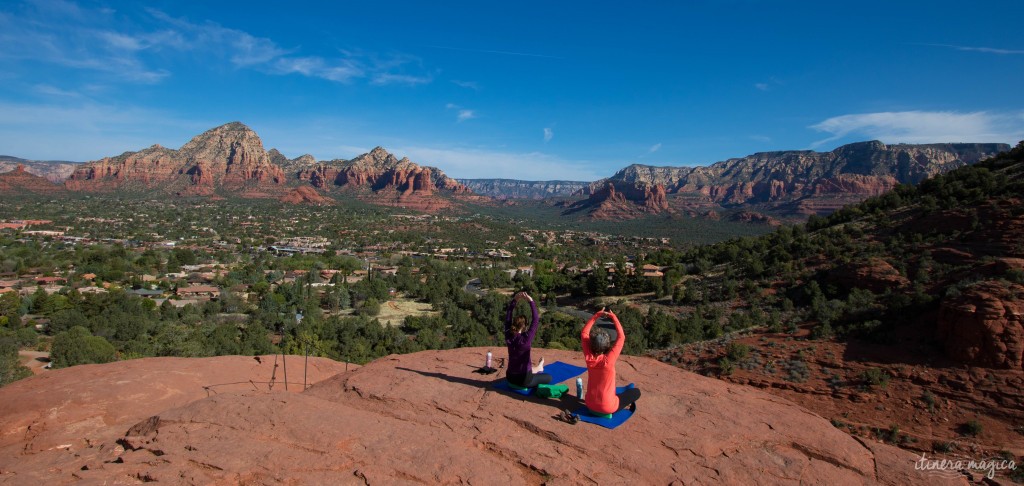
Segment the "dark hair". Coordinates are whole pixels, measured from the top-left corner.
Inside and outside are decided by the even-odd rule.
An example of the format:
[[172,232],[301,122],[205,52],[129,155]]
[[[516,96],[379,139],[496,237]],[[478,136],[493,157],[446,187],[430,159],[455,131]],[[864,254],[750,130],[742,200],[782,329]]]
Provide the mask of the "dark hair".
[[520,315],[513,318],[513,322],[511,327],[514,332],[519,333],[524,332],[527,328],[527,321],[526,316]]
[[611,349],[612,345],[611,337],[607,331],[603,329],[597,328],[591,331],[590,344],[591,352],[596,355],[599,354],[605,354]]

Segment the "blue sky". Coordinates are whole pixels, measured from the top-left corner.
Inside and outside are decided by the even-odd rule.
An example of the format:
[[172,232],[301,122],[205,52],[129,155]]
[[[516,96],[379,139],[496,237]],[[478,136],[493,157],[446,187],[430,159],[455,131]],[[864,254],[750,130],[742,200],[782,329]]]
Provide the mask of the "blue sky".
[[876,139],[889,143],[966,142],[1016,142],[1024,138],[1024,43],[1018,26],[1024,10],[1022,1],[833,2],[733,0],[626,2],[238,2],[6,0],[0,10],[0,153],[34,159],[93,160],[158,143],[175,149],[200,132],[229,121],[242,121],[258,132],[267,148],[275,147],[291,158],[308,152],[319,159],[350,158],[379,145],[422,164],[436,166],[455,177],[596,180],[632,163],[656,165],[703,165],[760,151],[796,149],[829,150],[848,142]]

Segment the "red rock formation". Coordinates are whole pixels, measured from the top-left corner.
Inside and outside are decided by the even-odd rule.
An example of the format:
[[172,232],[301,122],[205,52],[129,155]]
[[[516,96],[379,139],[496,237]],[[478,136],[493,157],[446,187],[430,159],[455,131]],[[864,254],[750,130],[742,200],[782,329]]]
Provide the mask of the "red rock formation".
[[974,365],[993,368],[1022,370],[1024,361],[1024,285],[995,281],[984,281],[968,288],[959,296],[945,298],[942,302],[938,322],[937,337],[945,343],[946,352],[951,358]]
[[370,152],[359,156],[349,161],[333,161],[304,168],[296,174],[299,180],[308,182],[312,186],[328,192],[335,190],[355,193],[358,198],[370,203],[430,212],[452,207],[451,197],[467,199],[474,197],[467,187],[452,179],[436,168],[420,166],[407,158],[399,159],[379,146]]
[[1004,144],[885,145],[880,142],[864,142],[846,145],[829,152],[797,151],[766,152],[720,162],[704,167],[654,167],[634,164],[620,171],[610,178],[592,183],[579,194],[592,196],[604,191],[608,181],[621,185],[638,184],[663,185],[669,194],[692,194],[699,195],[716,204],[728,207],[739,205],[754,206],[761,210],[780,210],[800,214],[829,213],[845,205],[884,193],[900,183],[915,184],[926,178],[967,164],[971,164],[1010,148]]
[[[618,370],[621,383],[634,382],[643,392],[635,417],[612,433],[592,425],[563,423],[552,417],[577,401],[528,399],[489,388],[494,377],[477,376],[466,363],[480,361],[487,348],[466,348],[385,357],[355,371],[341,372],[301,393],[267,392],[263,384],[249,385],[246,380],[265,381],[272,372],[270,358],[252,369],[233,373],[222,365],[252,358],[146,359],[60,370],[14,383],[0,390],[0,472],[20,483],[147,481],[183,483],[357,483],[634,484],[707,483],[753,484],[765,481],[819,484],[965,484],[913,470],[914,454],[880,444],[868,446],[831,425],[828,421],[785,400],[760,391],[688,373],[648,358],[622,357]],[[577,352],[543,350],[549,360],[583,363]],[[241,381],[249,390],[203,386]]]
[[866,289],[879,294],[889,290],[896,290],[908,286],[910,283],[908,279],[900,274],[898,270],[886,261],[880,258],[871,258],[867,261],[860,261],[838,266],[829,273],[830,279],[848,289],[857,288]]
[[63,186],[57,185],[42,177],[27,172],[24,165],[19,164],[14,170],[0,174],[0,195],[7,196],[15,196],[28,194],[45,195],[59,194],[65,192]]
[[332,205],[334,200],[321,195],[314,188],[306,186],[302,186],[294,189],[279,199],[283,202],[293,204]]
[[603,187],[591,194],[588,199],[571,205],[563,214],[570,214],[586,210],[590,217],[597,219],[629,219],[638,217],[644,214],[655,214],[669,210],[665,188],[660,185],[651,185],[643,183],[627,184],[608,181]]
[[122,190],[146,190],[157,189],[188,194],[209,195],[220,189],[233,192],[256,186],[273,186],[285,183],[285,175],[280,167],[272,163],[259,138],[252,130],[240,123],[234,122],[210,130],[194,138],[178,150],[172,150],[156,145],[138,152],[131,152],[83,165],[71,175],[66,183],[68,189],[88,192]]
[[763,214],[751,211],[743,211],[732,214],[729,218],[730,221],[750,223],[761,224],[765,224],[771,226],[778,226],[782,224],[779,220]]

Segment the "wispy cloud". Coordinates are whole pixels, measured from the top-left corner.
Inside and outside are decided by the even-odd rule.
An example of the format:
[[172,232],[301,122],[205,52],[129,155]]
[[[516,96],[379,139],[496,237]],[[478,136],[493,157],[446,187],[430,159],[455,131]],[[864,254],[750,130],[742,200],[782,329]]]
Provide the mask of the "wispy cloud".
[[380,73],[373,76],[372,84],[379,85],[391,85],[395,84],[408,86],[412,86],[431,83],[433,79],[433,77],[429,75],[420,76],[385,73]]
[[994,142],[1014,142],[1024,136],[1024,113],[1007,113],[973,112],[969,113],[945,112],[906,111],[842,115],[830,118],[809,127],[815,130],[832,135],[811,144],[812,148],[849,137],[877,139],[887,143]]
[[647,153],[652,154],[658,151],[662,147],[662,143],[657,143],[652,146],[649,149]]
[[773,90],[775,87],[782,86],[784,83],[777,78],[771,75],[766,81],[754,83],[754,87],[760,91],[767,92]]
[[749,136],[750,139],[755,141],[764,143],[771,142],[771,137],[763,135],[753,135]]
[[449,176],[463,178],[510,178],[524,180],[565,180],[592,181],[603,177],[593,171],[595,164],[591,161],[569,160],[538,152],[518,153],[474,149],[454,148],[437,148],[418,146],[396,147],[395,154],[404,154],[417,163],[439,167]]
[[1024,54],[1024,50],[1016,49],[1011,49],[988,47],[970,46],[966,46],[943,44],[924,43],[919,45],[948,48],[960,51],[971,52],[977,52],[1002,55],[1020,55]]
[[452,83],[458,86],[476,91],[480,91],[480,87],[478,83],[474,81],[470,81],[452,80]]
[[551,59],[560,60],[565,58],[550,55],[533,53],[507,51],[454,47],[430,45],[425,47],[437,49],[485,54],[494,54],[508,56],[529,57]]
[[448,110],[456,110],[456,122],[462,122],[471,119],[476,118],[477,116],[475,111],[471,109],[466,109],[456,104],[452,103],[447,103],[445,107],[447,111]]
[[546,128],[543,128],[543,139],[545,143],[550,142],[553,138],[554,134],[552,129],[548,127],[544,127]]
[[431,82],[434,76],[423,72],[418,58],[401,53],[382,55],[377,53],[338,50],[336,56],[304,55],[299,48],[283,47],[273,40],[208,21],[195,22],[186,18],[175,17],[148,7],[141,16],[131,19],[109,9],[92,9],[59,0],[31,2],[16,13],[0,13],[0,60],[42,62],[76,70],[115,74],[107,77],[107,82],[129,81],[143,83],[157,83],[172,75],[174,68],[170,54],[189,53],[190,61],[202,65],[215,65],[222,60],[239,69],[250,69],[270,75],[298,75],[342,83],[363,79],[375,85],[417,85]]

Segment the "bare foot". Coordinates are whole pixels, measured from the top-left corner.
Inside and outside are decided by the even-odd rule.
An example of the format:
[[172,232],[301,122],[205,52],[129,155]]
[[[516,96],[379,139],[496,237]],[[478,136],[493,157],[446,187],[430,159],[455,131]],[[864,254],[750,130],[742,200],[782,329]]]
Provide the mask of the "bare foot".
[[539,362],[536,366],[533,367],[533,373],[536,374],[542,373],[544,369],[544,360],[542,357]]

